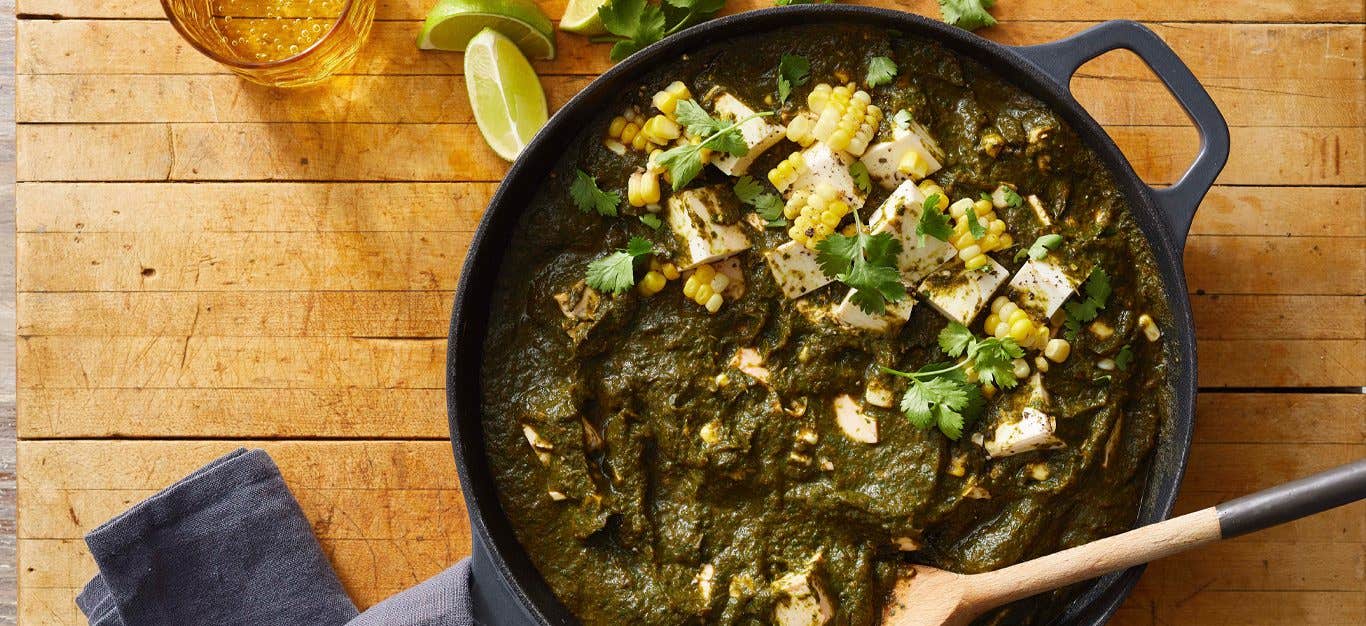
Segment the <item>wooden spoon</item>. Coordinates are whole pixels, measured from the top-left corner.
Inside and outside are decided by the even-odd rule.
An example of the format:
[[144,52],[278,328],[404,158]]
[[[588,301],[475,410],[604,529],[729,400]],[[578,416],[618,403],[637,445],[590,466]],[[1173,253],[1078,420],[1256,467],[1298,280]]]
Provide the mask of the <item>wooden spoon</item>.
[[991,572],[965,575],[921,565],[912,566],[897,582],[884,613],[883,626],[933,626],[966,624],[989,609],[1044,592],[1165,557],[1202,545],[1274,526],[1366,498],[1366,458],[1322,473],[1271,488],[1195,512]]

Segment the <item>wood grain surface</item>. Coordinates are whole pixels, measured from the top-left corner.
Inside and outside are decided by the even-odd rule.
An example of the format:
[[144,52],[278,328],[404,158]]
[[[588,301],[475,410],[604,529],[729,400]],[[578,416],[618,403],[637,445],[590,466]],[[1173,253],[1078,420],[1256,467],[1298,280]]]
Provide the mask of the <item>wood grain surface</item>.
[[[152,0],[1,0],[10,21],[0,31],[7,53],[0,91],[16,97],[5,113],[2,193],[12,196],[14,257],[0,264],[0,279],[14,282],[17,297],[0,306],[16,327],[16,369],[0,361],[10,388],[0,390],[0,438],[8,438],[17,397],[18,521],[12,514],[14,450],[0,447],[0,529],[17,535],[19,623],[84,624],[72,598],[95,570],[81,539],[84,532],[237,445],[264,448],[276,459],[348,590],[362,607],[420,581],[468,553],[469,531],[446,436],[442,379],[452,293],[473,228],[507,167],[481,141],[465,98],[460,54],[420,52],[411,43],[429,0],[380,0],[374,33],[354,66],[321,87],[282,92],[243,83],[181,41]],[[1201,362],[1196,441],[1178,509],[1184,512],[1366,455],[1366,145],[1366,8],[1360,0],[1231,0],[1214,3],[1118,0],[1001,0],[994,11],[1002,25],[980,33],[1008,45],[1046,42],[1114,17],[1145,20],[1182,56],[1222,108],[1232,128],[1233,155],[1194,223],[1185,254]],[[1117,624],[1366,624],[1366,505],[1360,504],[1155,563],[1120,612]],[[1175,181],[1197,149],[1197,137],[1178,107],[1140,60],[1114,52],[1083,66],[1072,88],[1150,183]],[[606,48],[560,34],[558,59],[536,65],[554,108],[609,66]],[[872,4],[937,16],[932,0],[874,0]],[[730,12],[768,6],[768,0],[730,0]],[[0,593],[14,593],[13,570],[0,567]],[[556,19],[565,1],[549,0],[540,4]],[[14,621],[13,603],[0,607],[0,624]]]

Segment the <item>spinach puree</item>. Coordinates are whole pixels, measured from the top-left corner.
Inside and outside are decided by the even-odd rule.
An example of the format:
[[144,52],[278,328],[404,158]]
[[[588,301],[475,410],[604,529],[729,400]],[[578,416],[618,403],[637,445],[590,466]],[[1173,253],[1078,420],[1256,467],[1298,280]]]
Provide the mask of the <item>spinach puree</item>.
[[[1134,520],[1159,422],[1168,408],[1164,342],[1146,338],[1138,318],[1145,313],[1166,328],[1168,317],[1152,255],[1106,168],[1047,106],[979,65],[925,39],[851,25],[815,25],[721,43],[679,59],[627,92],[573,143],[524,215],[498,279],[482,379],[484,425],[499,496],[520,540],[556,594],[586,624],[755,624],[773,621],[775,608],[794,602],[787,583],[815,580],[836,624],[876,624],[884,597],[901,564],[915,561],[966,573],[990,570],[1125,530]],[[924,301],[917,303],[906,323],[888,333],[858,331],[812,313],[838,305],[848,289],[837,281],[795,300],[782,293],[762,253],[789,241],[787,228],[768,228],[725,189],[713,220],[743,230],[753,246],[735,256],[744,291],[712,314],[680,292],[687,272],[654,295],[599,293],[583,286],[586,266],[639,236],[655,242],[657,264],[684,254],[667,221],[656,230],[636,218],[648,209],[621,205],[618,217],[578,211],[569,189],[579,168],[625,198],[630,174],[646,164],[646,152],[603,147],[613,116],[633,105],[650,118],[654,93],[679,80],[707,110],[719,89],[760,110],[780,108],[779,123],[791,122],[817,84],[859,83],[884,113],[875,142],[892,136],[895,113],[904,110],[942,147],[942,168],[930,176],[953,199],[978,197],[1008,183],[1033,202],[995,208],[1016,243],[990,256],[1013,275],[1026,262],[1015,255],[1042,235],[1059,232],[1065,240],[1053,253],[1074,268],[1099,266],[1108,273],[1112,290],[1104,309],[1073,338],[1069,357],[1041,372],[1059,445],[991,459],[984,448],[999,425],[1014,419],[1031,384],[993,394],[984,415],[954,442],[936,429],[917,429],[895,406],[879,407],[864,398],[870,384],[900,399],[907,381],[879,373],[878,364],[907,371],[949,360],[935,341],[947,319]],[[982,619],[983,623],[1042,623],[1057,615],[1075,589],[1017,603]],[[833,401],[845,393],[876,423],[876,443],[855,440],[837,424]],[[778,106],[775,69],[784,52],[810,60],[810,79]],[[785,139],[759,156],[748,172],[767,187],[766,173],[799,146]],[[899,70],[891,84],[870,88],[863,84],[869,59],[888,56]],[[743,372],[732,359],[746,347],[762,362],[767,381]],[[889,191],[875,184],[860,214],[866,224]],[[688,188],[735,181],[709,166]],[[982,144],[989,134],[1004,141],[994,157]],[[980,338],[986,309],[967,324]],[[1024,361],[1035,372],[1040,351],[1028,350]],[[1105,368],[1128,345],[1122,367]],[[637,263],[636,280],[647,271],[648,257]]]

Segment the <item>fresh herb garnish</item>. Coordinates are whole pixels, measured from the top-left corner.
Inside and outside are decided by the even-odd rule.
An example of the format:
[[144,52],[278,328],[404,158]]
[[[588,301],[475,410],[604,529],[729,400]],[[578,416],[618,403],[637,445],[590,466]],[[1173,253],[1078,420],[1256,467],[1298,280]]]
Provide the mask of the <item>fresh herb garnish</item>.
[[686,128],[689,135],[706,138],[696,144],[686,144],[669,149],[659,156],[658,163],[669,168],[671,187],[676,190],[685,186],[699,174],[703,165],[700,151],[704,148],[737,156],[744,156],[749,150],[739,130],[740,126],[751,119],[773,115],[772,111],[756,113],[731,124],[713,117],[693,100],[679,101],[675,114],[678,122]]
[[1046,256],[1050,250],[1055,250],[1063,242],[1063,238],[1060,234],[1050,233],[1038,237],[1032,245],[1026,250],[1022,250],[1016,254],[1016,261],[1022,260],[1026,257],[1035,260],[1041,260]]
[[938,0],[943,19],[947,23],[971,31],[979,28],[992,26],[998,23],[987,10],[995,4],[995,0]]
[[1126,344],[1121,349],[1114,359],[1116,366],[1121,370],[1128,370],[1135,356],[1133,351],[1130,345]]
[[647,213],[640,216],[639,218],[641,222],[652,229],[657,230],[662,227],[662,220],[656,215]]
[[1005,203],[1008,207],[1019,207],[1024,202],[1016,190],[1009,187],[1004,187],[1003,196]]
[[804,84],[809,81],[810,61],[804,57],[796,55],[783,54],[778,65],[778,84],[779,102],[787,102],[793,88]]
[[854,161],[848,168],[849,173],[853,179],[858,189],[866,194],[870,192],[871,186],[870,173],[865,164],[861,161]]
[[898,69],[894,61],[888,57],[884,56],[877,56],[870,59],[865,82],[870,88],[888,84],[894,79],[898,71]]
[[916,227],[916,234],[922,238],[929,236],[939,240],[947,242],[953,233],[953,229],[945,215],[938,208],[944,197],[940,194],[936,193],[928,196],[924,202],[921,216]]
[[895,113],[892,119],[893,126],[897,129],[902,130],[908,130],[913,120],[911,113],[905,109],[901,109]]
[[657,5],[645,0],[613,0],[597,9],[604,27],[611,35],[593,38],[594,42],[614,42],[609,57],[614,61],[619,61],[647,46],[683,29],[711,18],[724,7],[724,0],[665,0]]
[[1106,307],[1107,301],[1111,293],[1111,288],[1108,275],[1101,267],[1097,266],[1093,269],[1083,285],[1085,297],[1079,301],[1069,302],[1064,305],[1067,317],[1065,324],[1067,339],[1076,342],[1082,325],[1095,319],[1100,311]]
[[583,212],[596,211],[599,215],[608,216],[617,216],[617,208],[621,201],[620,193],[603,191],[598,186],[594,178],[581,169],[576,171],[576,177],[570,188],[570,193],[578,209]]
[[970,232],[974,238],[979,240],[985,236],[987,232],[987,228],[981,222],[981,218],[977,215],[975,204],[966,207],[964,217]]
[[641,237],[631,237],[625,249],[616,251],[588,264],[586,281],[588,286],[603,292],[620,293],[630,289],[635,283],[635,259],[655,252],[653,243]]
[[925,366],[914,372],[904,372],[884,367],[881,371],[909,379],[910,384],[899,406],[915,426],[924,429],[935,427],[952,440],[958,440],[980,415],[985,404],[979,386],[968,381],[963,369],[971,365],[977,372],[981,381],[1006,388],[1013,387],[1018,383],[1013,374],[1013,359],[1023,357],[1023,351],[1011,338],[991,338],[979,340],[963,325],[953,321],[939,334],[939,346],[950,356],[962,359],[954,363],[938,363]]
[[756,211],[766,222],[766,227],[779,227],[786,226],[787,222],[783,215],[784,203],[778,195],[765,191],[760,183],[748,174],[739,178],[732,189],[742,203],[755,207]]
[[901,251],[901,243],[888,232],[870,234],[865,232],[857,211],[852,211],[855,219],[855,234],[850,237],[836,232],[827,236],[817,244],[817,260],[823,273],[840,281],[853,289],[850,300],[868,315],[877,315],[883,313],[888,302],[897,302],[907,296],[905,285],[901,282],[897,259]]

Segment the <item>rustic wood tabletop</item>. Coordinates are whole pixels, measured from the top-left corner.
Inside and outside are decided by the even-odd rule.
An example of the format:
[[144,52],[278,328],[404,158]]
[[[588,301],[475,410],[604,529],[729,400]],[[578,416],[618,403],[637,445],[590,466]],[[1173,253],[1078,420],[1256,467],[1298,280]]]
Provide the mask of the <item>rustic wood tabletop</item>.
[[[18,413],[18,617],[25,624],[84,623],[72,599],[95,570],[81,539],[83,533],[214,457],[240,445],[266,448],[277,461],[353,598],[363,607],[420,581],[467,554],[470,535],[449,449],[442,388],[447,321],[465,247],[506,166],[481,140],[465,97],[460,54],[418,52],[413,41],[429,0],[381,0],[373,33],[354,68],[320,87],[284,92],[244,83],[193,50],[173,31],[154,0],[18,0],[16,53],[17,205],[15,216]],[[1361,0],[1226,0],[1212,3],[1117,0],[999,0],[1000,25],[980,33],[1010,45],[1053,40],[1107,18],[1146,21],[1182,56],[1220,104],[1232,128],[1233,157],[1198,214],[1185,252],[1201,358],[1197,437],[1178,508],[1183,512],[1366,455],[1366,65],[1363,58],[1366,12]],[[1366,503],[1153,564],[1116,624],[1366,624]],[[1195,153],[1196,137],[1179,109],[1140,61],[1114,52],[1085,66],[1073,87],[1150,183],[1172,182]],[[562,34],[557,61],[537,64],[553,108],[609,66],[606,48]],[[874,1],[937,17],[931,0]],[[730,0],[730,12],[766,6],[770,0]],[[553,19],[563,10],[563,0],[542,2]]]

